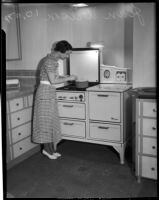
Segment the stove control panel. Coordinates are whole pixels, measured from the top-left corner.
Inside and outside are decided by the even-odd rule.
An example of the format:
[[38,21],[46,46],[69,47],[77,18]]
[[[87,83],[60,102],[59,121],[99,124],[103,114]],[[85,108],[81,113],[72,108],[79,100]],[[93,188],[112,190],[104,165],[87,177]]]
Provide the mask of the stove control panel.
[[114,66],[105,65],[101,65],[100,70],[100,83],[132,83],[132,70],[128,68],[121,68]]
[[61,91],[63,92],[59,91],[56,91],[56,99],[59,100],[71,101],[78,102],[84,102],[85,100],[85,96],[84,92],[65,92]]

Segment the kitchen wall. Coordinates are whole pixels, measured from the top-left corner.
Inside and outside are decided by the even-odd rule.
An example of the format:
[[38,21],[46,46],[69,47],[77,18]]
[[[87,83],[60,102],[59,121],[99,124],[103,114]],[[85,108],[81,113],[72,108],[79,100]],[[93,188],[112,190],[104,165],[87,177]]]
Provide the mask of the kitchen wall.
[[11,61],[7,62],[7,69],[23,69],[36,70],[39,60],[50,52],[51,45],[55,41],[63,39],[67,40],[75,47],[86,47],[86,43],[90,41],[97,42],[103,42],[104,46],[103,51],[103,60],[104,64],[113,65],[120,67],[126,67],[133,68],[133,87],[146,86],[155,86],[156,82],[155,48],[155,4],[151,3],[104,3],[100,3],[93,6],[79,9],[66,6],[55,6],[55,4],[19,4],[20,15],[19,16],[21,28],[22,58],[22,60],[16,61]]
[[20,16],[21,33],[22,53],[22,61],[17,61],[7,62],[7,69],[36,69],[38,63],[41,58],[50,52],[51,45],[55,41],[63,39],[67,40],[75,47],[86,47],[86,43],[90,41],[97,42],[102,41],[105,46],[103,50],[103,56],[104,64],[115,65],[120,67],[124,67],[125,61],[124,53],[125,39],[124,41],[125,22],[126,18],[122,16],[118,16],[122,6],[122,4],[115,3],[117,4],[98,4],[95,6],[84,8],[76,9],[78,8],[65,7],[57,6],[46,4],[19,4]]
[[140,15],[139,14],[140,23],[138,23],[138,21],[135,17],[134,22],[133,43],[133,87],[155,87],[156,85],[156,76],[157,78],[156,69],[156,43],[155,36],[156,32],[155,21],[155,4],[153,3],[137,3],[136,6],[138,7]]

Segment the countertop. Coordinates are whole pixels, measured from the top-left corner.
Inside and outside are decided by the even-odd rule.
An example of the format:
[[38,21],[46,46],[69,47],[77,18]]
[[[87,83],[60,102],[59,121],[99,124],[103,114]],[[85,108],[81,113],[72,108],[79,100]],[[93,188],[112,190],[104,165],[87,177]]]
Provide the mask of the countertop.
[[27,95],[32,94],[34,93],[36,88],[35,87],[34,85],[22,85],[19,89],[15,89],[9,90],[6,91],[6,100],[10,100],[15,98],[22,97]]
[[133,86],[124,84],[123,85],[121,84],[99,84],[97,85],[96,85],[92,87],[87,88],[87,91],[94,91],[103,92],[101,91],[106,92],[104,91],[109,92],[123,92],[128,90]]
[[154,87],[138,87],[140,88],[135,88],[130,90],[129,92],[136,98],[151,99],[156,99],[157,97],[156,88]]

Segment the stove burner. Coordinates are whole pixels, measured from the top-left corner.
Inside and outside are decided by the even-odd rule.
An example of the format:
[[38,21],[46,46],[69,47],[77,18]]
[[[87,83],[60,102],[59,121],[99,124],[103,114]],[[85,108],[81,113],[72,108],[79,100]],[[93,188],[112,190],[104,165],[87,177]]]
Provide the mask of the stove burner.
[[88,87],[84,88],[76,88],[75,83],[73,83],[69,85],[63,87],[57,88],[55,89],[58,90],[62,90],[75,91],[86,91],[87,88],[93,86],[98,85],[96,84],[100,84],[96,82],[89,82]]

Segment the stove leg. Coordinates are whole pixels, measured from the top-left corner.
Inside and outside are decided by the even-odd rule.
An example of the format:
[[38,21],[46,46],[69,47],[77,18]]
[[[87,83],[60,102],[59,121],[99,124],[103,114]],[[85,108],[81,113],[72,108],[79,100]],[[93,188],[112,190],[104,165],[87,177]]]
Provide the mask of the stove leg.
[[125,148],[126,144],[121,144],[121,146],[113,146],[114,149],[119,153],[120,159],[120,164],[124,164],[125,150]]

